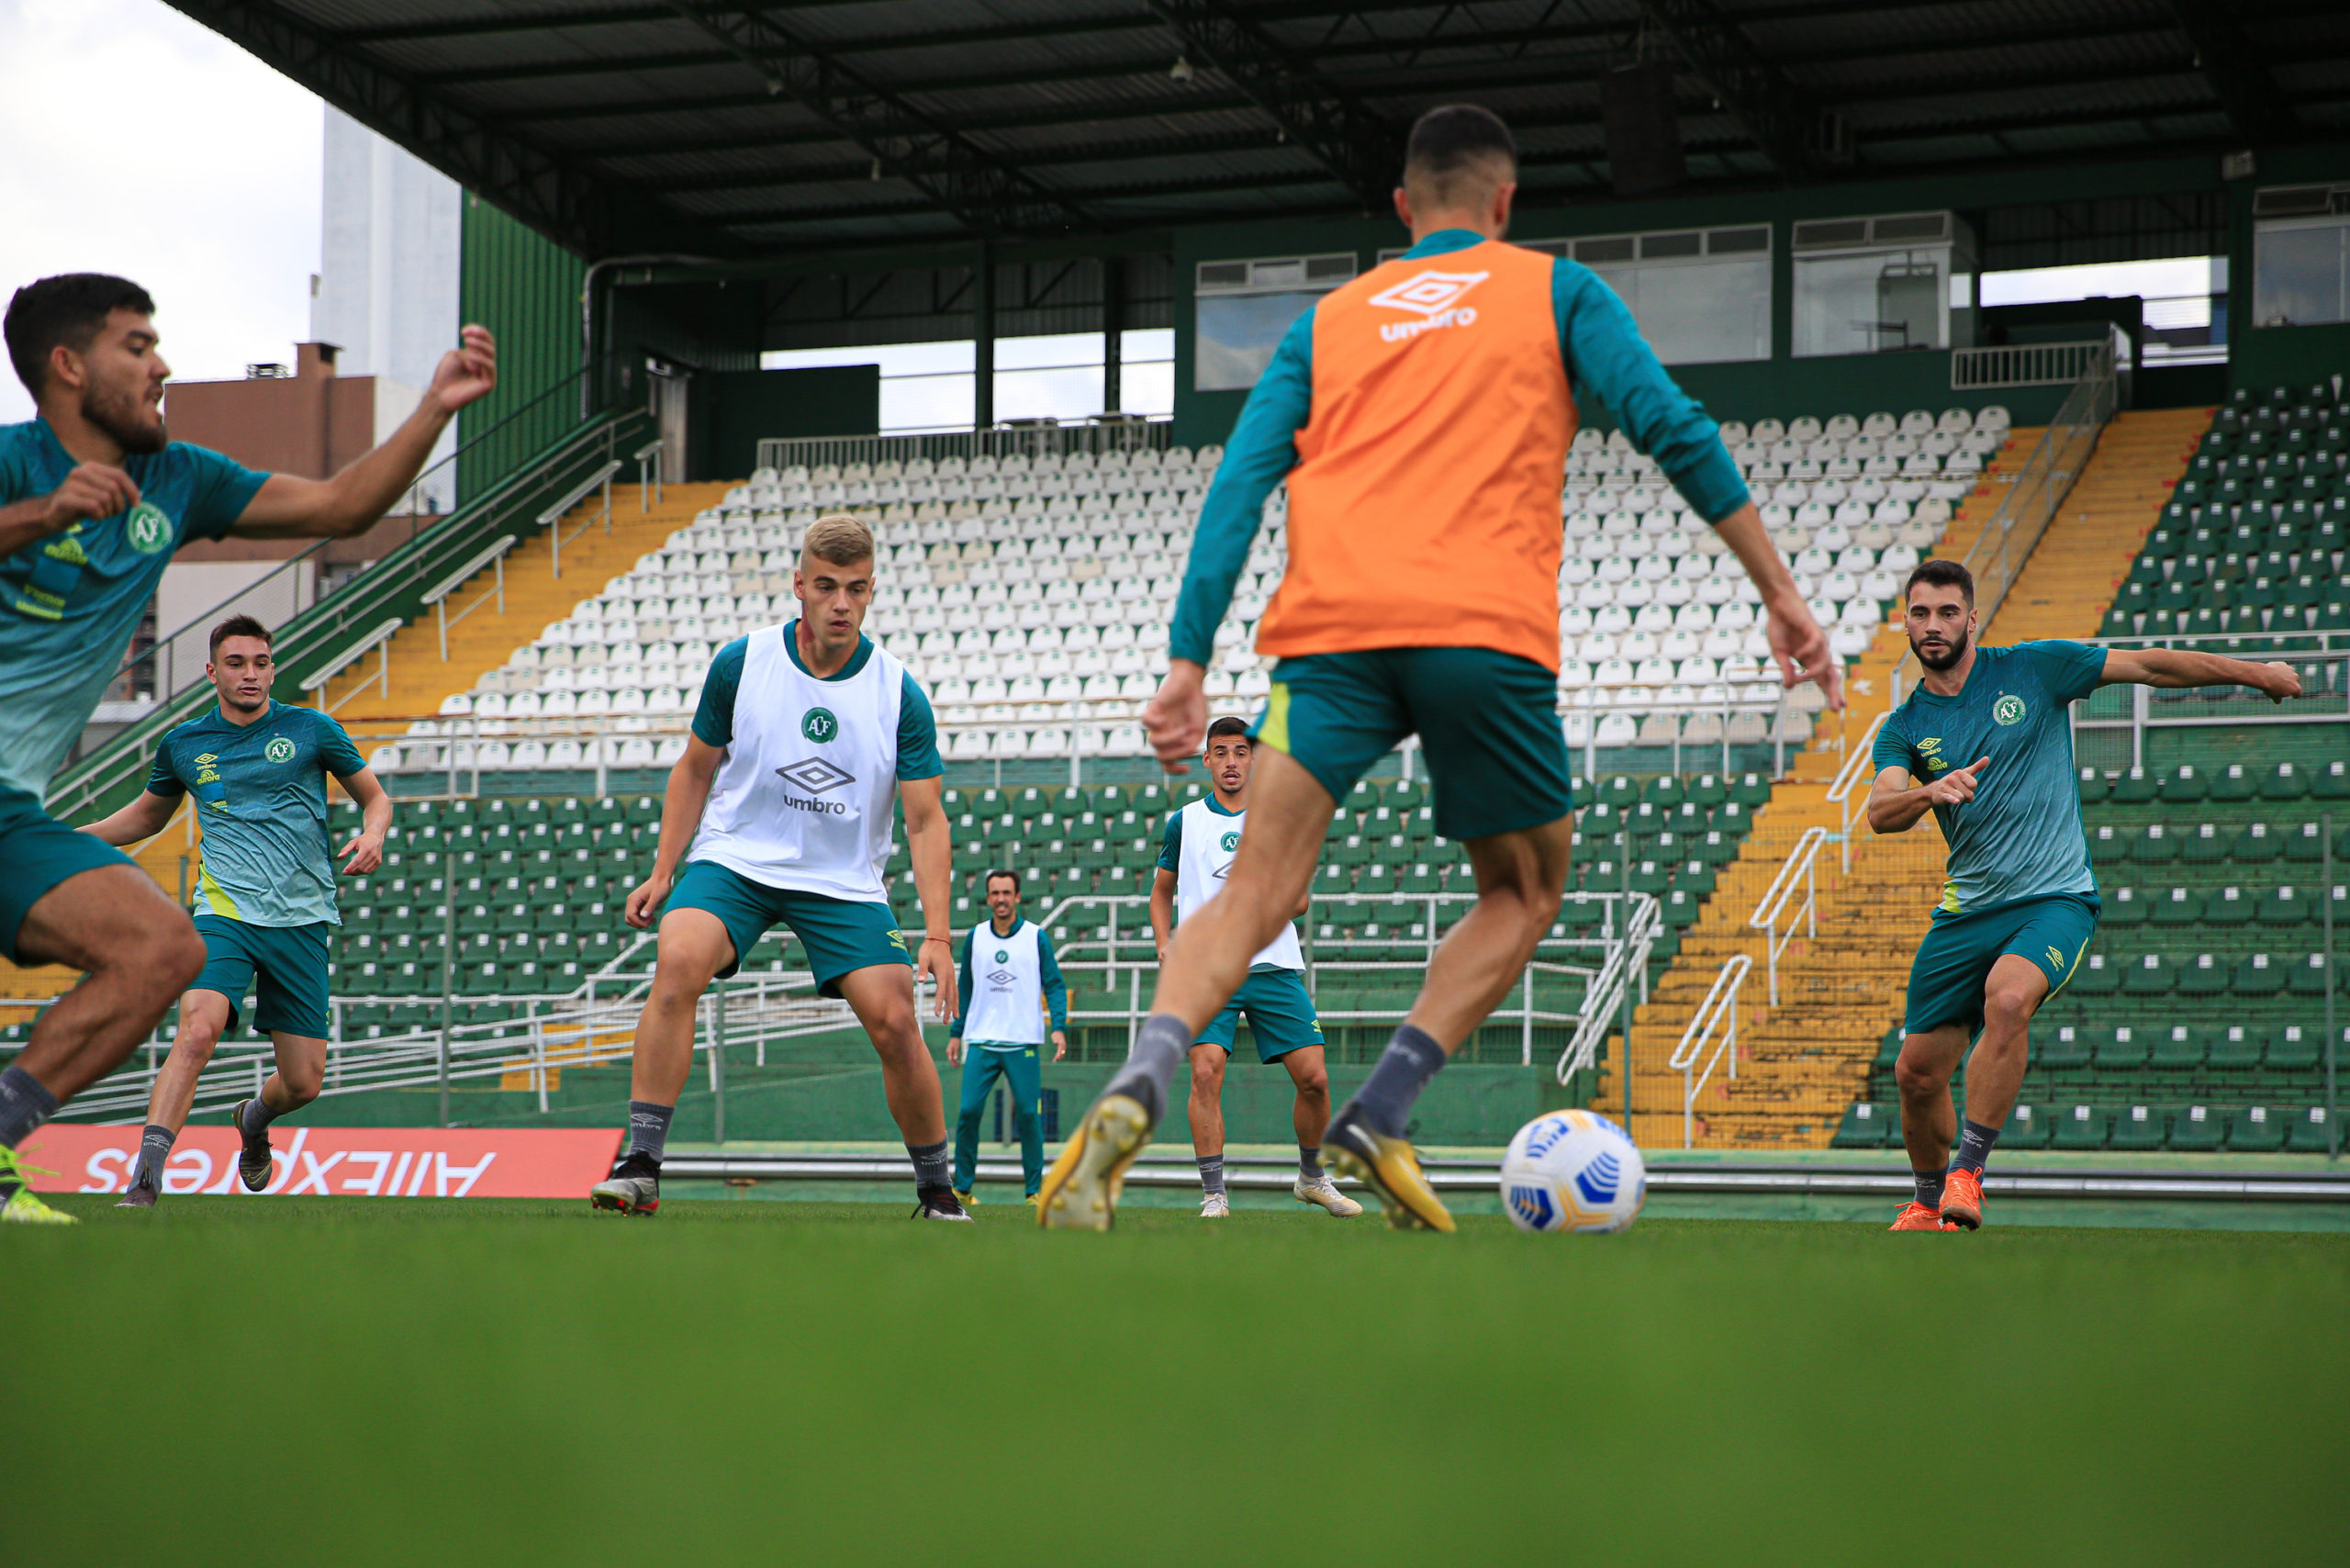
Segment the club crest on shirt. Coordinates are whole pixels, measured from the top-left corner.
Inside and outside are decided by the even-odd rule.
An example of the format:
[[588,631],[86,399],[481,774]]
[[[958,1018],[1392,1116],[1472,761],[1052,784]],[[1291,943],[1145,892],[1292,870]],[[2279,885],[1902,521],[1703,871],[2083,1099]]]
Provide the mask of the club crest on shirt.
[[1241,834],[1237,831],[1228,831],[1222,835],[1220,842],[1222,850],[1226,853],[1236,852]]
[[125,520],[124,537],[134,551],[143,554],[151,554],[169,547],[173,531],[170,516],[153,503],[142,500],[130,510]]
[[838,719],[829,711],[821,707],[809,709],[803,715],[801,724],[803,735],[815,744],[827,744],[839,734]]
[[297,753],[295,744],[289,739],[280,736],[273,736],[268,742],[264,749],[264,755],[268,761],[281,765],[291,761]]
[[1992,715],[1996,722],[2003,726],[2010,726],[2021,721],[2026,713],[2026,706],[2022,699],[2012,694],[2003,694],[1993,705]]

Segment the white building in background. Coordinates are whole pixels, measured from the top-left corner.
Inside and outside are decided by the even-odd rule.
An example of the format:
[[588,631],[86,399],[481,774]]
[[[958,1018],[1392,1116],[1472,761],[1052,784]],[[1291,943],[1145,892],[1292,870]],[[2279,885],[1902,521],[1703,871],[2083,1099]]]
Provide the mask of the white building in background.
[[[461,189],[457,184],[331,106],[325,108],[320,270],[314,282],[310,322],[311,339],[339,345],[338,375],[378,376],[375,416],[380,439],[410,412],[442,353],[455,343],[460,319]],[[445,468],[428,477],[423,497],[430,510],[445,510],[453,497],[453,476]],[[455,449],[453,424],[435,452],[436,462]]]

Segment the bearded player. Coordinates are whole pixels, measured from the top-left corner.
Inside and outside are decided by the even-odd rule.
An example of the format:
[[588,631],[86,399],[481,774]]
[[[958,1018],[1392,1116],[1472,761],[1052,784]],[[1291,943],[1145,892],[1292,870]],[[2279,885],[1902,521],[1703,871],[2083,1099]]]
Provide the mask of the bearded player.
[[101,274],[46,277],[16,292],[5,315],[10,364],[34,398],[37,419],[0,429],[0,954],[21,965],[67,964],[85,977],[41,1014],[23,1052],[0,1075],[0,1223],[74,1223],[31,1194],[15,1151],[67,1100],[120,1063],[204,969],[207,950],[185,913],[117,848],[49,816],[42,797],[111,679],[173,553],[184,542],[226,537],[335,538],[365,532],[414,482],[452,418],[497,386],[495,346],[487,330],[466,325],[413,412],[385,442],[327,480],[251,472],[215,452],[169,441],[161,404],[170,372],[160,353],[153,300],[134,283]]
[[[1935,558],[1915,567],[1904,588],[1905,628],[1924,673],[1918,688],[1881,727],[1872,751],[1877,771],[1865,807],[1871,828],[1881,834],[1908,831],[1931,811],[1949,846],[1946,888],[1910,970],[1897,1077],[1904,1138],[1917,1189],[1891,1230],[1977,1229],[1984,1220],[1983,1170],[2025,1075],[2030,1019],[2073,975],[2094,933],[2100,909],[2079,807],[2067,707],[2103,685],[2133,684],[2160,688],[2246,685],[2280,702],[2302,691],[2291,667],[2165,648],[2121,650],[2057,640],[1978,647],[1974,580],[1963,564]],[[1962,1058],[1967,1059],[1967,1116],[1961,1129],[1948,1086]]]
[[1587,268],[1504,242],[1516,188],[1516,149],[1506,127],[1483,108],[1432,109],[1413,127],[1395,207],[1415,241],[1407,252],[1322,297],[1292,327],[1248,398],[1204,504],[1169,636],[1170,670],[1145,716],[1156,755],[1173,769],[1197,752],[1206,725],[1205,665],[1272,487],[1287,481],[1289,565],[1259,626],[1258,650],[1279,660],[1259,721],[1248,830],[1222,893],[1179,928],[1128,1061],[1087,1113],[1046,1180],[1039,1218],[1047,1226],[1107,1228],[1122,1176],[1158,1123],[1173,1073],[1305,893],[1337,802],[1373,763],[1416,732],[1430,767],[1437,833],[1466,844],[1479,900],[1436,950],[1423,990],[1365,1084],[1332,1119],[1324,1148],[1332,1165],[1379,1191],[1392,1226],[1451,1230],[1453,1221],[1422,1174],[1404,1131],[1420,1092],[1519,977],[1559,906],[1572,839],[1569,760],[1556,709],[1561,489],[1581,397],[1602,401],[1745,566],[1758,589],[1785,679],[1817,678],[1838,707],[1841,667],[1774,549],[1716,427],[1663,372],[1622,302]]

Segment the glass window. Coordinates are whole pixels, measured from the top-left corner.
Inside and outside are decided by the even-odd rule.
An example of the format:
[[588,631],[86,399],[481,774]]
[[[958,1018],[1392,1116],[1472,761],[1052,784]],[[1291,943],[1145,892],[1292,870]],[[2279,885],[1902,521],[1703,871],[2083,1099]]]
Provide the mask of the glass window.
[[2308,325],[2350,321],[2350,218],[2330,217],[2300,222],[2261,225],[2255,230],[2254,321],[2260,326]]
[[1651,348],[1664,365],[1767,360],[1771,353],[1771,262],[1766,254],[1622,267],[1604,266],[1593,268],[1625,301]]
[[1203,296],[1196,300],[1195,319],[1194,386],[1196,391],[1246,390],[1255,386],[1289,327],[1322,296],[1319,290],[1248,295]]
[[1796,256],[1794,270],[1794,355],[1808,357],[1947,347],[1949,247],[1933,248],[1848,252]]

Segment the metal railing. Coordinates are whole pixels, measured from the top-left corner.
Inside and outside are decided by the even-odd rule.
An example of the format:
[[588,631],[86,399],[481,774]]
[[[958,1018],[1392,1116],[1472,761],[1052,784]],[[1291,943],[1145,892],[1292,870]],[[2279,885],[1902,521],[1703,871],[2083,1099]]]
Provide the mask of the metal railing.
[[2087,340],[2053,343],[2022,344],[1953,349],[1950,357],[1951,386],[1953,390],[1979,390],[2067,384],[2076,381],[2092,367],[2101,352],[2110,356],[2110,341]]
[[[1779,1000],[1776,969],[1779,956],[1799,933],[1807,938],[1817,935],[1817,856],[1829,838],[1828,829],[1816,825],[1806,828],[1748,920],[1749,926],[1763,931],[1768,979],[1768,1002],[1775,1007]],[[1802,895],[1800,904],[1790,910],[1798,890]]]
[[763,469],[894,461],[903,463],[923,458],[1026,455],[1167,449],[1171,443],[1171,420],[1140,420],[1113,422],[1057,424],[1041,422],[974,431],[919,434],[761,439],[756,444],[757,465]]
[[[280,679],[296,691],[320,666],[335,662],[387,620],[420,614],[424,593],[498,533],[522,537],[533,529],[548,491],[611,459],[615,449],[642,437],[646,415],[628,410],[597,417],[438,524],[416,535],[340,589],[277,625],[274,649]],[[162,731],[194,715],[212,700],[208,687],[197,683],[163,697],[101,746],[61,770],[48,795],[50,812],[66,821],[106,808],[143,780],[153,743]],[[238,602],[234,599],[183,630],[192,630]],[[308,557],[307,552],[270,575],[273,581]],[[540,398],[565,389],[567,381]]]
[[[1694,1148],[1695,1103],[1713,1074],[1727,1056],[1729,1080],[1736,1081],[1738,1061],[1739,991],[1752,966],[1750,955],[1734,954],[1717,977],[1687,1025],[1667,1065],[1684,1075],[1684,1148]],[[1713,1039],[1718,1028],[1722,1031],[1719,1041]]]
[[[2102,431],[2116,411],[2118,389],[2110,344],[2093,344],[2076,381],[2022,465],[2012,475],[2007,494],[1963,558],[1975,583],[1975,607],[1985,633],[2062,503],[2089,462]],[[1905,653],[1891,675],[1888,707],[1899,705],[1903,693],[1923,674],[1911,653]]]
[[[1654,897],[1644,894],[1615,894],[1604,896],[1628,898],[1623,939],[1608,951],[1599,971],[1587,990],[1580,1021],[1555,1070],[1555,1080],[1563,1086],[1578,1072],[1595,1069],[1599,1049],[1617,1013],[1628,1026],[1631,1002],[1647,1000],[1647,964],[1651,951],[1662,932],[1662,910]],[[1627,1058],[1628,1061],[1628,1032],[1626,1028]]]
[[1839,809],[1838,837],[1842,870],[1851,872],[1855,823],[1864,813],[1868,792],[1863,781],[1874,782],[1873,754],[1874,741],[1890,715],[1890,710],[1874,714],[1857,743],[1850,747],[1824,798]]
[[[610,958],[566,992],[466,992],[457,980],[464,969],[452,932],[434,969],[441,984],[431,991],[342,991],[330,1002],[330,1035],[322,1096],[516,1079],[548,1110],[552,1077],[563,1068],[608,1065],[626,1058],[651,977],[646,966],[655,935],[632,931]],[[1531,1066],[1535,1027],[1572,1027],[1575,1032],[1560,1072],[1587,1065],[1634,976],[1644,981],[1646,957],[1661,930],[1657,902],[1648,894],[1572,892],[1566,902],[1600,910],[1595,935],[1544,938],[1522,977],[1517,1006],[1498,1008],[1486,1023],[1518,1025],[1520,1063]],[[1358,977],[1423,974],[1441,935],[1438,913],[1474,902],[1474,894],[1346,894],[1312,897],[1305,944],[1310,988]],[[1035,924],[1054,934],[1061,968],[1077,997],[1125,993],[1119,1006],[1072,1006],[1070,1024],[1137,1027],[1150,997],[1143,978],[1159,967],[1142,894],[1078,894],[1052,903]],[[741,974],[707,991],[694,1043],[723,1115],[724,1047],[749,1048],[761,1067],[769,1045],[858,1027],[847,1002],[812,996],[813,974],[802,969],[752,969],[764,948],[754,951]],[[132,1063],[75,1099],[69,1114],[76,1121],[119,1120],[141,1115],[172,1041],[160,1031],[139,1047]],[[218,1111],[252,1093],[274,1068],[274,1049],[266,1040],[222,1041],[196,1087],[195,1111]],[[1395,908],[1401,920],[1420,915],[1423,936],[1412,942],[1314,939],[1311,909],[1342,902]],[[354,1038],[348,1020],[361,1007],[439,1009],[450,1024]],[[1404,1015],[1401,1007],[1324,1008],[1328,1025],[1390,1023]],[[1541,977],[1583,981],[1580,1005],[1540,1006],[1535,985]],[[455,1023],[453,1013],[458,1005],[503,1007],[504,1018]],[[0,1011],[46,1006],[44,1000],[0,998]],[[1106,922],[1102,934],[1077,932],[1078,920]],[[1404,945],[1423,948],[1410,960],[1391,956]]]

